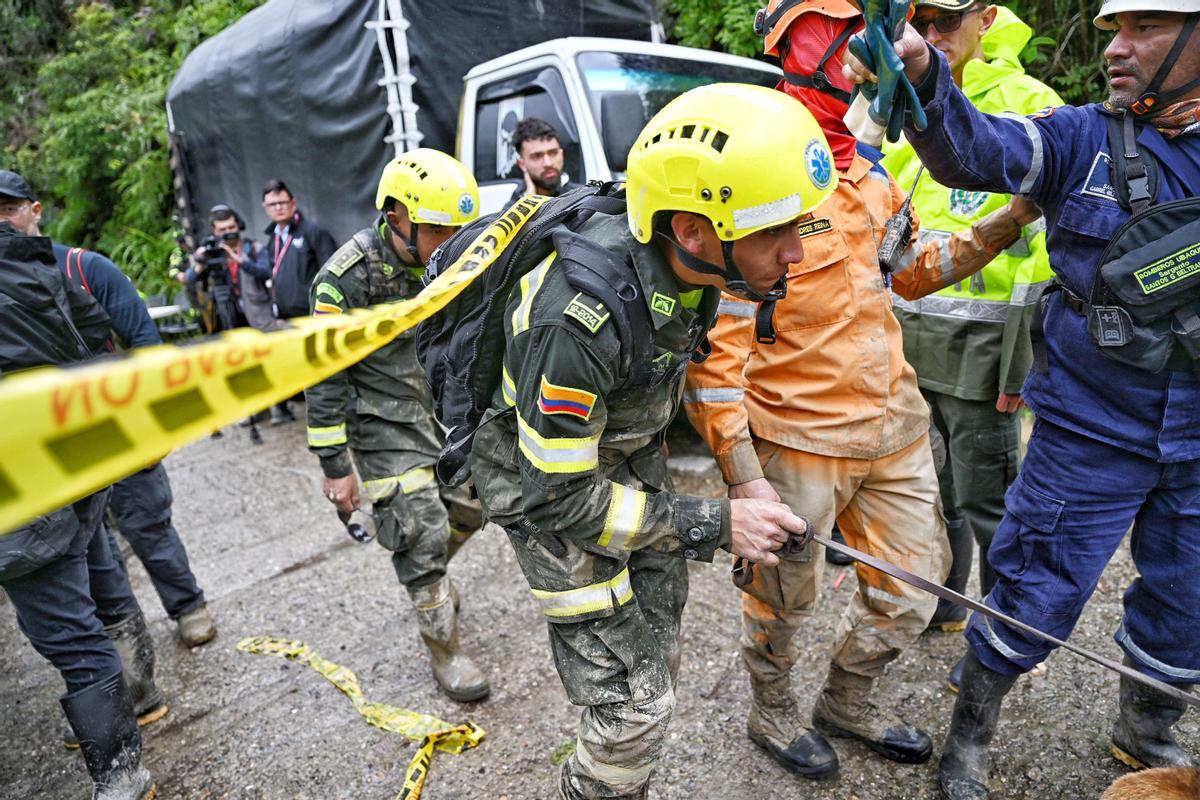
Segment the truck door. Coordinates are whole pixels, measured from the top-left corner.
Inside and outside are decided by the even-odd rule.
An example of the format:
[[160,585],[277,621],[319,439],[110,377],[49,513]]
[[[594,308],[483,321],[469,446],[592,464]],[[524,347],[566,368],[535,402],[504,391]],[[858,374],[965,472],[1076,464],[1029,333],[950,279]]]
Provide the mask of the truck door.
[[547,66],[512,75],[481,86],[477,95],[474,125],[474,171],[480,187],[482,212],[487,213],[503,207],[515,191],[524,189],[524,178],[516,162],[517,155],[511,144],[511,134],[518,121],[530,116],[542,119],[555,128],[564,151],[564,170],[566,179],[581,183],[589,179],[584,173],[580,146],[579,125],[571,105],[563,78],[557,67]]

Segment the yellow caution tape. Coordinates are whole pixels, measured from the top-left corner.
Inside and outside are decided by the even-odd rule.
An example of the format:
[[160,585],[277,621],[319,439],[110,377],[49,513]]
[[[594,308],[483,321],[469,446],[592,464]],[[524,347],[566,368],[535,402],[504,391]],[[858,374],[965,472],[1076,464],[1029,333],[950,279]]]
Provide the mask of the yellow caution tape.
[[40,367],[0,381],[0,532],[9,532],[28,521],[96,491],[165,456],[170,451],[280,401],[348,367],[443,308],[491,264],[548,197],[525,196],[481,232],[466,252],[414,298],[337,315],[293,319],[285,330],[268,333],[242,328],[201,343],[184,347],[164,345],[134,351],[127,357],[68,368]]
[[404,785],[395,800],[418,800],[424,785],[434,750],[457,754],[477,746],[487,733],[471,721],[455,726],[432,716],[385,704],[367,701],[354,671],[319,657],[305,642],[261,636],[247,638],[238,642],[235,649],[248,653],[283,657],[315,670],[351,699],[356,710],[373,726],[402,735],[421,744],[407,767]]

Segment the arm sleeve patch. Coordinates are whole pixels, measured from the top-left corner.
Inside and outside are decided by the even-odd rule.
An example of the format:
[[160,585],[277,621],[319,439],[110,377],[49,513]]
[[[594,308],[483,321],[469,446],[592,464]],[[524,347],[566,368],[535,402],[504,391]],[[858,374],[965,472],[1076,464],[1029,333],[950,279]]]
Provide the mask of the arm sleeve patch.
[[335,252],[326,265],[326,269],[335,276],[340,277],[349,269],[363,258],[364,254],[352,239]]
[[563,311],[564,316],[573,319],[591,333],[596,334],[612,315],[602,303],[592,299],[578,292]]
[[597,395],[584,390],[553,384],[542,374],[538,402],[538,408],[543,415],[564,414],[571,415],[586,421],[590,416],[596,401]]

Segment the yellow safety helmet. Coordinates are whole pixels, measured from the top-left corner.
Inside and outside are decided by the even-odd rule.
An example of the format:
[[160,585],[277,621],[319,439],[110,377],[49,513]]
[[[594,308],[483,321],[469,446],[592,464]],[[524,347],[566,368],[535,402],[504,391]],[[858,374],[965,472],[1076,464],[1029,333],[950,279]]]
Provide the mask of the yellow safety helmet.
[[654,216],[660,212],[690,212],[709,218],[721,240],[731,242],[759,230],[783,224],[815,209],[836,189],[838,179],[831,150],[818,123],[802,103],[783,92],[748,84],[721,83],[694,88],[671,101],[652,118],[636,139],[628,159],[626,191],[629,228],[639,242],[648,243],[653,235]]
[[465,166],[456,159],[442,152],[427,148],[420,148],[403,153],[385,166],[378,185],[375,204],[377,209],[382,211],[388,198],[394,198],[404,206],[413,224],[430,224],[459,227],[472,221],[478,217],[479,199],[477,182]]

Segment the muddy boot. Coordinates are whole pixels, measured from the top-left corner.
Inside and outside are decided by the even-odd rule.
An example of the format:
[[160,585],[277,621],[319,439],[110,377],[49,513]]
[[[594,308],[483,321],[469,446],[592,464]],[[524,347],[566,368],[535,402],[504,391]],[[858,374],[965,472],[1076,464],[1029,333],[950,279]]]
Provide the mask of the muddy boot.
[[[1171,729],[1185,711],[1186,704],[1122,675],[1120,679],[1119,715],[1113,726],[1110,749],[1116,759],[1137,770],[1158,767],[1193,767],[1193,759],[1177,744]],[[1137,668],[1127,656],[1124,665]],[[1180,689],[1187,691],[1191,685],[1179,685]]]
[[[824,556],[826,563],[842,566],[854,563],[854,559],[850,556],[834,550],[831,548],[825,548]],[[830,538],[837,543],[845,545],[846,542],[841,532],[835,525],[831,531]]]
[[943,800],[988,800],[988,768],[987,747],[994,735],[999,720],[1002,700],[1015,682],[1017,676],[1006,676],[984,667],[972,650],[968,650],[963,663],[963,672],[956,701],[938,769],[938,782]]
[[795,700],[791,692],[789,677],[768,682],[751,674],[752,705],[747,722],[748,737],[791,773],[812,779],[832,775],[840,768],[837,754],[821,734],[806,727],[801,723]]
[[217,631],[215,621],[204,603],[196,608],[180,616],[177,621],[180,638],[184,644],[190,647],[196,647],[211,641],[216,635]]
[[[138,725],[146,725],[157,721],[167,714],[169,709],[161,692],[155,682],[154,674],[155,660],[152,637],[146,627],[144,617],[140,611],[112,625],[105,626],[104,630],[112,641],[122,663],[124,680],[129,692]],[[79,748],[80,744],[69,727],[64,733],[63,744],[69,749]]]
[[952,668],[947,677],[947,688],[954,693],[958,693],[963,677],[963,673],[966,661],[966,656],[962,656]]
[[155,796],[156,789],[148,771],[140,765],[141,742],[128,689],[120,674],[67,696],[60,701],[69,723],[80,743],[86,766],[94,785],[92,800],[149,800]]
[[456,701],[465,702],[483,699],[491,690],[485,676],[469,657],[460,651],[458,637],[458,621],[449,578],[444,576],[440,581],[430,585],[408,589],[416,610],[420,633],[430,653],[431,667],[435,680],[447,696]]
[[828,677],[814,705],[813,716],[814,728],[829,737],[858,739],[873,751],[887,759],[903,763],[924,763],[932,755],[932,744],[928,735],[919,729],[883,712],[868,698],[874,681],[870,678],[847,672],[832,663]]

